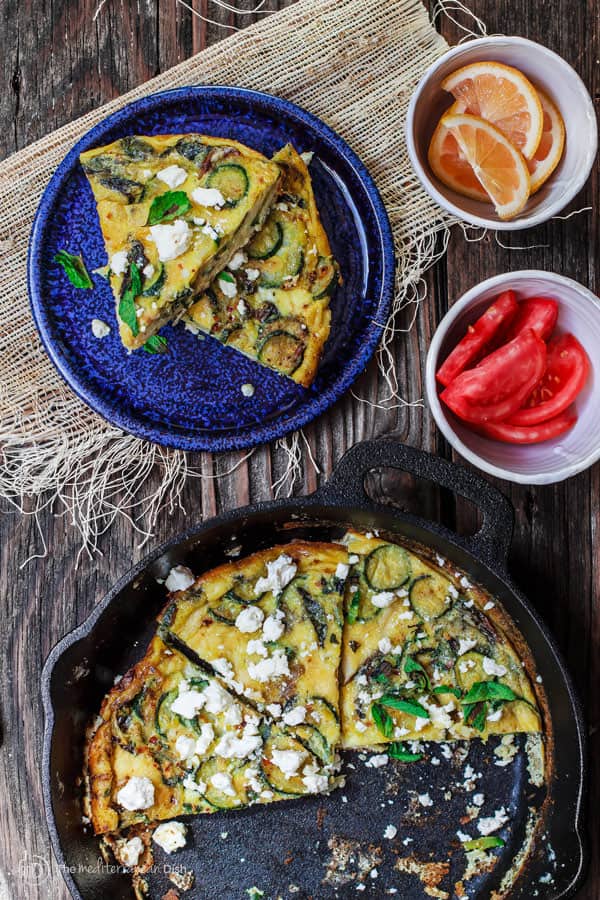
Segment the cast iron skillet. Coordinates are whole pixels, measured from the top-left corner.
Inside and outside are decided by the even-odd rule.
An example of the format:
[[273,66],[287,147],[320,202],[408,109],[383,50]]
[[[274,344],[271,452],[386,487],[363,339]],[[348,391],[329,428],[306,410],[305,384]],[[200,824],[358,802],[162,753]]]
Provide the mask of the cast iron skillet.
[[[495,766],[494,743],[472,742],[468,761],[482,776],[476,787],[486,795],[486,815],[504,804],[511,813],[511,836],[493,873],[480,872],[468,885],[468,897],[489,900],[521,847],[528,815],[541,818],[537,838],[511,891],[510,898],[564,898],[572,896],[586,871],[581,807],[586,771],[582,712],[557,647],[533,609],[510,581],[505,568],[513,529],[513,509],[504,496],[475,473],[389,439],[358,444],[343,457],[328,483],[312,496],[260,504],[233,511],[197,526],[160,547],[122,578],[81,626],[65,637],[48,656],[41,679],[45,714],[43,786],[47,820],[54,851],[72,896],[81,900],[123,900],[132,896],[130,877],[99,865],[98,840],[81,826],[81,777],[84,730],[114,679],[140,657],[155,628],[154,617],[164,605],[165,592],[155,579],[165,577],[171,566],[185,562],[197,573],[225,560],[230,549],[240,547],[242,554],[296,537],[329,540],[342,535],[348,523],[365,530],[373,529],[426,545],[462,569],[500,600],[528,643],[548,697],[548,785],[537,791],[529,782],[524,751],[506,768]],[[436,767],[422,763],[374,770],[349,753],[348,786],[331,795],[188,819],[189,837],[186,849],[169,858],[156,848],[156,870],[149,876],[150,897],[161,897],[172,884],[167,878],[169,867],[195,870],[196,888],[182,896],[204,900],[245,900],[249,887],[258,886],[268,898],[384,897],[392,885],[403,900],[426,897],[419,875],[398,872],[398,858],[442,863],[442,870],[418,870],[424,879],[441,877],[438,887],[453,896],[453,885],[464,869],[464,856],[455,833],[470,797],[459,787],[465,768],[442,758]],[[460,537],[441,526],[373,502],[365,493],[364,476],[376,467],[395,467],[430,480],[474,502],[483,512],[483,526],[474,537]],[[365,891],[357,895],[355,876],[376,866],[378,878],[363,876]],[[413,799],[428,790],[435,804],[425,811]],[[395,841],[382,840],[384,830],[391,822],[399,828]],[[428,745],[426,759],[436,756],[436,745]],[[442,800],[449,789],[452,799]]]

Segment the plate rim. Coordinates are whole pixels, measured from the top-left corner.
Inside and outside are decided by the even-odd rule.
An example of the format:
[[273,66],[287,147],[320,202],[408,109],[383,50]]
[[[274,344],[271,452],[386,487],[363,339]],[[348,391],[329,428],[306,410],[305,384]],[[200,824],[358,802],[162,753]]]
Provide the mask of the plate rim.
[[[60,162],[41,196],[32,224],[27,253],[27,283],[30,307],[35,326],[47,355],[64,382],[91,410],[102,417],[106,423],[136,437],[173,449],[194,451],[225,452],[250,449],[274,441],[305,426],[321,415],[343,396],[363,371],[375,352],[387,322],[394,292],[396,263],[393,234],[388,214],[379,191],[366,166],[343,138],[316,115],[287,99],[265,92],[242,87],[217,84],[182,86],[149,94],[132,101],[104,118],[85,132]],[[143,110],[185,95],[191,91],[206,96],[231,97],[283,110],[316,132],[354,171],[364,188],[377,227],[381,262],[381,285],[375,314],[372,318],[359,352],[351,356],[344,376],[319,394],[310,396],[292,411],[292,415],[275,416],[264,424],[250,424],[242,431],[232,431],[226,434],[207,430],[197,431],[148,420],[129,407],[125,410],[106,401],[96,389],[83,379],[63,354],[57,341],[43,300],[41,250],[47,230],[51,225],[49,214],[65,181],[82,151],[104,135],[107,130]]]

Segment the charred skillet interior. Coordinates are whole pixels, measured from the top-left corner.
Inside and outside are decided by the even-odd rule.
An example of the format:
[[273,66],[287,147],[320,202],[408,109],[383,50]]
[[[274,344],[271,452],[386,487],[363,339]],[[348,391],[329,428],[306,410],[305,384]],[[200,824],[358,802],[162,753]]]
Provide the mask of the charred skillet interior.
[[[347,526],[379,532],[445,557],[500,601],[528,646],[541,681],[536,685],[546,721],[546,784],[542,790],[531,787],[524,752],[506,769],[492,765],[490,745],[473,741],[468,762],[482,774],[481,791],[514,809],[515,829],[493,872],[480,871],[469,883],[469,897],[560,898],[572,896],[584,875],[585,857],[582,834],[582,797],[585,780],[585,748],[580,707],[556,647],[539,618],[509,580],[505,568],[512,530],[512,509],[505,498],[480,477],[444,461],[387,439],[357,445],[344,456],[327,485],[312,496],[240,509],[203,524],[157,549],[117,584],[83,625],[64,638],[48,657],[43,675],[45,722],[43,781],[46,812],[54,850],[72,895],[83,900],[123,900],[132,896],[130,877],[98,866],[98,839],[82,828],[81,780],[84,731],[114,679],[140,657],[155,628],[154,619],[164,604],[164,589],[158,583],[175,564],[186,564],[198,573],[224,561],[233,548],[244,554],[295,538],[331,540],[341,537]],[[427,818],[425,827],[405,821],[413,842],[392,853],[382,836],[388,822],[398,823],[400,807],[388,802],[435,784],[440,789],[463,776],[450,760],[434,768],[422,763],[393,771],[366,769],[358,760],[345,788],[327,797],[310,797],[292,807],[287,803],[189,819],[188,846],[176,856],[155,860],[196,872],[196,887],[186,896],[223,900],[246,897],[246,890],[256,884],[269,896],[357,897],[354,876],[361,863],[378,869],[377,884],[368,884],[364,896],[383,896],[393,884],[404,900],[426,897],[425,885],[446,891],[465,866],[454,867],[462,852],[456,837],[461,809],[449,803]],[[364,478],[371,469],[388,466],[407,471],[442,485],[474,502],[483,512],[483,528],[472,538],[461,538],[441,527],[372,502],[364,492]],[[150,877],[151,896],[162,896],[172,885],[163,872]],[[536,836],[526,855],[514,862],[533,824]],[[411,871],[411,858],[432,863]]]

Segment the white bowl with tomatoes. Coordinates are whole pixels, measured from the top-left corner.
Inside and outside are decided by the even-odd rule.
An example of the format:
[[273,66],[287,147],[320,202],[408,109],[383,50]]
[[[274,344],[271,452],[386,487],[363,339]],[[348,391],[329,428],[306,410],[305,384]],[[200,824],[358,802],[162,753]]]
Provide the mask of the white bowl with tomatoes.
[[463,295],[443,318],[431,342],[426,365],[426,394],[436,424],[459,455],[489,474],[522,484],[551,484],[581,473],[600,458],[600,333],[600,299],[582,285],[566,277],[545,271],[528,270],[497,275],[479,284]]

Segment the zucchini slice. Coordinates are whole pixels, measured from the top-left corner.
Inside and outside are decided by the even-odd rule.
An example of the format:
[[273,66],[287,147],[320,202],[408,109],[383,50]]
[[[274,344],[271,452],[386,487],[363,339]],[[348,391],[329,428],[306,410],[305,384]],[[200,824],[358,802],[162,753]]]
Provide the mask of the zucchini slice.
[[370,587],[375,591],[394,590],[402,588],[411,577],[411,563],[409,554],[401,547],[395,544],[386,544],[375,548],[367,558],[365,564],[365,577]]
[[306,616],[306,611],[304,601],[304,597],[302,591],[305,590],[306,576],[301,575],[294,578],[284,589],[279,599],[279,604],[286,614],[286,621],[288,628],[292,628],[296,624],[304,620]]
[[311,293],[315,299],[320,299],[331,294],[337,282],[338,272],[336,264],[332,257],[319,257],[315,274],[316,278],[312,286]]
[[429,621],[438,619],[452,607],[452,599],[449,594],[450,582],[445,578],[437,574],[426,574],[416,577],[409,588],[409,598],[412,609],[422,620]]
[[300,274],[304,266],[304,249],[306,242],[306,234],[301,222],[277,210],[272,216],[273,221],[279,225],[283,235],[281,243],[276,253],[272,253],[268,258],[264,259],[261,265],[260,286],[268,288],[275,288],[284,286],[286,279],[292,278]]
[[234,626],[238,615],[248,606],[248,601],[239,598],[232,590],[224,595],[216,606],[209,607],[207,611],[209,615],[218,621],[230,625]]
[[294,733],[297,740],[311,753],[317,757],[324,763],[329,765],[333,760],[333,752],[327,740],[320,730],[314,725],[307,723],[303,723],[294,727]]
[[141,296],[146,297],[154,297],[159,295],[166,281],[166,271],[163,263],[158,263],[155,273],[142,291]]
[[247,194],[249,187],[249,179],[245,169],[242,165],[235,163],[223,163],[215,168],[210,174],[207,181],[208,186],[219,190],[225,199],[225,206],[229,208],[235,207]]
[[207,785],[205,793],[203,795],[207,802],[216,809],[222,810],[236,808],[247,803],[247,798],[238,796],[237,785],[233,784],[233,788],[236,792],[234,797],[217,788],[211,782],[211,777],[220,772],[232,775],[228,768],[223,768],[219,759],[213,757],[201,763],[196,776],[196,781],[203,781]]
[[254,236],[245,249],[249,258],[257,260],[265,260],[275,255],[282,246],[284,233],[280,222],[270,215],[265,224],[259,232]]
[[[264,776],[270,788],[282,795],[298,796],[308,793],[308,790],[302,781],[301,771],[305,765],[317,762],[313,753],[304,746],[301,742],[282,732],[282,733],[269,736],[264,745],[261,765]],[[283,773],[272,761],[272,750],[295,750],[304,753],[304,758],[300,766],[300,770],[296,776],[290,776]]]
[[301,365],[304,357],[305,345],[299,338],[283,330],[277,330],[272,332],[265,338],[260,346],[258,356],[260,361],[284,374],[289,375],[293,374]]
[[168,729],[173,723],[175,716],[171,710],[171,705],[178,695],[178,689],[172,689],[161,696],[158,702],[156,710],[156,727],[159,734],[166,738]]
[[456,678],[458,685],[462,688],[465,693],[476,683],[494,680],[492,676],[488,675],[485,671],[483,667],[484,654],[475,650],[471,650],[457,658],[455,669]]

